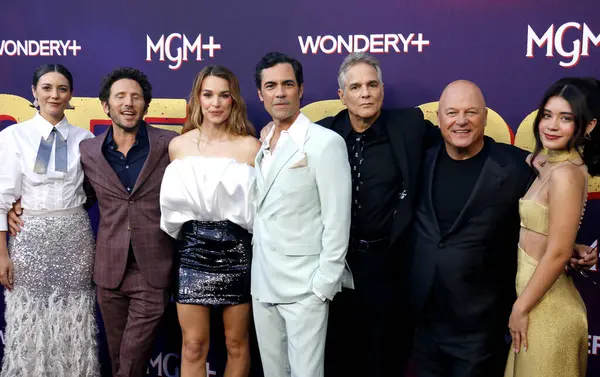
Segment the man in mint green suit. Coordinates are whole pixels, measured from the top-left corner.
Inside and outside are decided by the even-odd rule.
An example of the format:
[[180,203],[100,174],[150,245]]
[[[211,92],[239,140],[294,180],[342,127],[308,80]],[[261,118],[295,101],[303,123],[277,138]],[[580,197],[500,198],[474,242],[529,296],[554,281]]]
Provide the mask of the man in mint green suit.
[[302,67],[298,61],[281,53],[269,53],[257,64],[255,77],[259,97],[272,117],[275,124],[256,157],[257,181],[257,210],[254,227],[251,285],[254,319],[265,377],[322,377],[329,301],[344,287],[353,288],[352,276],[345,262],[349,238],[351,202],[351,177],[345,141],[336,133],[311,122],[299,111],[303,88]]

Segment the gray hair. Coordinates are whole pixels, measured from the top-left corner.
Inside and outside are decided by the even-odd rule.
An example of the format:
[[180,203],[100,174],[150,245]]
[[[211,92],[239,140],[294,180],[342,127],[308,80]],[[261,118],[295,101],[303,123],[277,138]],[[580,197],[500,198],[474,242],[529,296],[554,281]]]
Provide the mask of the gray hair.
[[373,56],[369,54],[362,52],[353,52],[345,58],[340,66],[338,73],[338,85],[342,92],[345,88],[345,84],[347,72],[354,66],[358,64],[363,63],[367,64],[371,66],[376,70],[378,79],[380,83],[383,83],[382,78],[382,73],[379,61]]

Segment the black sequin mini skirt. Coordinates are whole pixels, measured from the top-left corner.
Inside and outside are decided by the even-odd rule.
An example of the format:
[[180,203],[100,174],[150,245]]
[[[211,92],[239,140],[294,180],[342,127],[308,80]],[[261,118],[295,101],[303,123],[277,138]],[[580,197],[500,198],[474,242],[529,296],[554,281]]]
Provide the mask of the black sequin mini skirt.
[[176,282],[175,298],[177,303],[212,306],[235,305],[250,302],[250,268],[252,248],[251,243],[252,235],[245,229],[227,220],[214,222],[204,221],[188,221],[182,227],[176,252],[176,263],[178,274]]

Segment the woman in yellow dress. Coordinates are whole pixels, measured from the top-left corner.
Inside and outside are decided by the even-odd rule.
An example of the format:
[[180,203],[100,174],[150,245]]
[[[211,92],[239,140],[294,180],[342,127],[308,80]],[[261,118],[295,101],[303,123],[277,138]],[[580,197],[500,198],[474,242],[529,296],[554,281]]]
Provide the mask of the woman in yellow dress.
[[528,161],[537,173],[537,178],[520,202],[521,229],[518,250],[518,269],[516,281],[517,298],[508,323],[513,341],[504,377],[584,377],[586,373],[588,342],[588,330],[586,308],[565,267],[570,259],[587,198],[588,174],[596,175],[600,173],[597,146],[600,132],[595,128],[600,110],[599,89],[595,81],[583,79],[563,79],[552,85],[545,94],[534,122],[536,145],[534,153],[528,157]]

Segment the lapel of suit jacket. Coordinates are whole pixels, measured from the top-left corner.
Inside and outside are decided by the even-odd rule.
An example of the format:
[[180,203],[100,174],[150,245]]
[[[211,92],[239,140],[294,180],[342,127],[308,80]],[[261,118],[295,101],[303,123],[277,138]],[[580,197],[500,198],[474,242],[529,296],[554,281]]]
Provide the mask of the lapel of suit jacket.
[[496,155],[495,141],[490,138],[486,138],[486,142],[490,143],[489,148],[488,156],[483,166],[481,173],[465,206],[450,229],[447,234],[448,235],[458,230],[466,220],[472,217],[479,209],[483,205],[491,199],[500,187],[506,178],[506,169],[502,169],[502,164],[497,160]]
[[[301,151],[304,152],[304,146],[310,135],[311,122],[304,114],[300,113],[292,126],[299,127],[306,126],[306,131],[303,142],[299,148],[297,142],[293,140],[292,135],[288,135],[287,139],[275,156],[273,161],[265,178],[265,182],[258,202],[258,206],[261,205],[270,189],[275,181],[281,170],[297,151]],[[260,150],[264,150],[263,146]]]
[[265,178],[263,174],[262,167],[262,161],[264,157],[264,153],[265,143],[263,143],[257,154],[255,158],[255,167],[257,174],[256,173],[257,179],[257,183],[259,191],[259,192],[263,192],[263,190],[265,183]]
[[403,128],[401,124],[395,124],[403,121],[394,117],[389,117],[391,113],[383,112],[382,113],[384,125],[388,133],[392,147],[393,155],[400,167],[401,174],[404,181],[404,189],[408,188],[410,183],[409,180],[410,177],[408,164],[406,140],[403,133]]
[[149,151],[148,155],[132,191],[131,196],[139,189],[153,172],[157,164],[164,155],[165,150],[163,146],[164,142],[164,136],[156,129],[146,123],[149,145]]
[[294,141],[289,137],[288,137],[281,149],[277,152],[266,176],[258,205],[260,206],[264,200],[267,194],[271,188],[277,177],[284,166],[298,150],[298,149]]
[[90,155],[91,158],[95,164],[95,165],[99,167],[99,172],[101,172],[112,186],[116,187],[120,193],[124,193],[127,197],[129,194],[114,170],[108,162],[103,152],[103,146],[105,142],[106,138],[108,134],[108,128],[104,133],[94,138],[94,145]]
[[424,170],[424,174],[427,174],[427,201],[428,211],[431,215],[436,228],[437,234],[441,235],[441,232],[433,203],[433,189],[435,176],[435,172],[438,158],[440,151],[444,144],[440,142],[437,146],[433,147],[427,151],[425,164],[423,164]]

